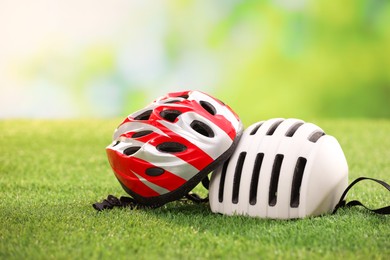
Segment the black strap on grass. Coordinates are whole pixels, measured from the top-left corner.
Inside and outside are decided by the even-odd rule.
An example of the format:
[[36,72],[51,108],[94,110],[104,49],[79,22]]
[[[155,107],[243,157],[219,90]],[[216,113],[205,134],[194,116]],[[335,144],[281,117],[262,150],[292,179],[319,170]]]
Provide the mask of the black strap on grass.
[[208,202],[208,196],[204,198],[201,198],[198,194],[194,193],[189,193],[184,197],[191,201],[195,202],[196,203],[203,203]]
[[132,198],[123,196],[118,199],[118,198],[112,195],[108,195],[107,199],[105,199],[101,202],[97,202],[93,204],[92,205],[95,210],[100,211],[108,209],[112,209],[115,207],[121,208],[124,207],[131,207],[129,208],[133,209],[136,207],[146,207],[138,203]]
[[[105,199],[101,202],[97,202],[93,204],[92,205],[95,210],[100,211],[112,209],[116,207],[119,208],[129,208],[132,210],[136,208],[149,209],[157,208],[161,206],[161,205],[151,206],[138,203],[137,201],[132,198],[123,196],[118,199],[118,198],[112,195],[108,195],[106,199]],[[184,198],[196,203],[203,203],[208,201],[208,197],[204,198],[201,198],[198,194],[194,193],[188,193]]]
[[371,209],[362,204],[360,201],[356,200],[351,201],[347,203],[346,202],[345,197],[349,190],[355,185],[359,182],[363,180],[370,180],[379,183],[389,191],[390,191],[390,185],[383,181],[372,178],[366,177],[359,177],[350,184],[343,193],[340,199],[333,212],[333,214],[335,214],[339,208],[343,207],[362,206],[371,212],[383,215],[387,215],[390,214],[390,206],[386,206],[381,208],[375,209]]

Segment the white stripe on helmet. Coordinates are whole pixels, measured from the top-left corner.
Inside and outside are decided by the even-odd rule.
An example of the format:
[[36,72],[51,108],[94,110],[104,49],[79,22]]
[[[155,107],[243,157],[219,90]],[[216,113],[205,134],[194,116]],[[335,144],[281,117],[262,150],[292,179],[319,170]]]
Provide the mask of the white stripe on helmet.
[[140,181],[153,190],[161,195],[164,194],[169,193],[170,191],[166,189],[151,182],[150,182],[141,176],[137,174],[133,171],[132,172]]
[[113,136],[113,140],[117,139],[119,136],[127,132],[136,132],[141,131],[150,130],[159,134],[167,136],[164,132],[157,128],[149,124],[140,122],[126,122],[118,127],[115,131]]
[[[159,120],[159,122],[173,132],[189,141],[209,155],[211,158],[215,159],[219,157],[224,152],[229,149],[233,141],[230,138],[225,131],[206,118],[201,116],[194,112],[188,112],[180,115],[177,122],[173,123],[163,120]],[[213,131],[215,135],[212,139],[209,137],[204,136],[200,134],[190,127],[191,123],[195,120],[200,121],[208,125]]]
[[192,91],[188,99],[188,100],[205,101],[206,101],[212,104],[216,110],[216,114],[218,114],[224,116],[227,120],[231,122],[234,128],[237,132],[240,127],[240,122],[235,116],[233,112],[225,105],[223,105],[213,98],[201,92],[197,91]]
[[[124,150],[130,147],[143,147],[141,146],[145,144],[144,143],[133,139],[127,138],[122,137],[124,138],[118,137],[120,138],[115,139],[107,148],[123,153],[124,153]],[[120,141],[118,144],[117,141]]]
[[199,170],[187,162],[178,157],[173,154],[158,151],[154,146],[147,143],[146,142],[138,152],[134,154],[134,158],[135,157],[148,162],[153,162],[153,165],[162,168],[167,171],[187,181],[193,177],[193,176],[199,172]]

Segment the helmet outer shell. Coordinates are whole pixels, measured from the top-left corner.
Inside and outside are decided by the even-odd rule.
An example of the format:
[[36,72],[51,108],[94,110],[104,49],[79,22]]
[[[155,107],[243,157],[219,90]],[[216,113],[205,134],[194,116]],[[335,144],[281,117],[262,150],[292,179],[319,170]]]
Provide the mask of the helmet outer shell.
[[210,172],[232,154],[234,148],[242,132],[242,124],[238,117],[230,108],[220,101],[204,93],[197,91],[184,91],[186,92],[171,93],[157,99],[145,108],[127,116],[114,132],[112,143],[106,147],[107,156],[115,175],[124,189],[140,203],[148,205],[162,205],[170,201],[179,199],[191,190]]
[[211,210],[215,212],[230,215],[234,214],[265,218],[284,219],[303,218],[309,216],[317,216],[333,210],[348,183],[348,165],[343,152],[338,142],[333,136],[325,135],[324,131],[316,125],[296,119],[288,119],[277,118],[253,124],[245,130],[235,151],[230,159],[214,171],[210,183],[210,193],[209,197]]

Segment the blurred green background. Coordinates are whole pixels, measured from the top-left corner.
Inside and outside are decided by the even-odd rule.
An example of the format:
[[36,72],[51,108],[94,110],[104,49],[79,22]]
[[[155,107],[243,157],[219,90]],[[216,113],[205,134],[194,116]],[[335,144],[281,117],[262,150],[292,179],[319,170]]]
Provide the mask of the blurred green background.
[[143,107],[155,98],[168,92],[186,89],[198,89],[216,96],[231,106],[247,124],[272,117],[321,118],[390,118],[390,0],[346,0],[339,2],[320,0],[264,0],[260,1],[216,0],[137,1],[117,0],[110,1],[74,0],[65,1],[53,0],[26,1],[20,0],[1,0],[0,8],[0,118],[74,118],[123,116]]

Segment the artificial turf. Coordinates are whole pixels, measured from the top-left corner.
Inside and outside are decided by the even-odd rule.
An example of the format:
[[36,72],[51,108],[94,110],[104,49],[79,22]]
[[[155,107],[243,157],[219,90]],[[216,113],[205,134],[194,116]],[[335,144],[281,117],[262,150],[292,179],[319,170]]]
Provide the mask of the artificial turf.
[[[116,209],[97,213],[90,205],[112,193],[117,196],[126,195],[112,173],[107,161],[104,147],[110,143],[112,132],[120,120],[1,120],[0,125],[0,259],[180,259],[209,259],[213,258],[228,259],[297,258],[314,259],[318,258],[333,259],[387,259],[390,254],[390,217],[372,214],[361,208],[342,209],[334,215],[287,221],[251,218],[239,216],[229,217],[211,213],[207,204],[194,204],[190,202],[174,202],[157,209]],[[311,120],[338,139],[346,155],[350,168],[349,181],[361,176],[373,177],[390,182],[390,120]],[[390,205],[390,194],[378,185],[363,182],[352,190],[348,199],[359,199],[372,208]],[[199,186],[195,190],[204,196],[207,192]]]

